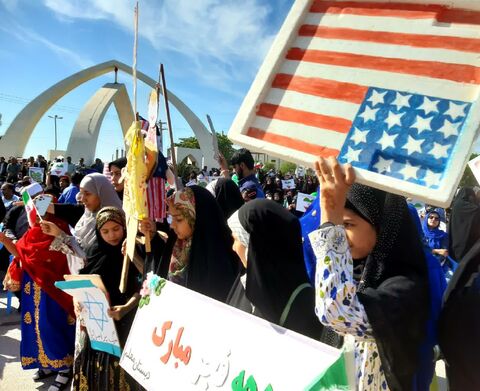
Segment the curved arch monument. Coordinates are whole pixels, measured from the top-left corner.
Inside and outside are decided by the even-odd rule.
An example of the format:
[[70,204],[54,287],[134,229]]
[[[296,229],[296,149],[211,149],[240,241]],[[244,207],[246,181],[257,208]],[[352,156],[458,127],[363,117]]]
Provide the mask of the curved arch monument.
[[[28,104],[24,108],[15,118],[0,141],[0,155],[13,156],[23,156],[26,145],[35,127],[44,114],[60,99],[75,88],[95,78],[114,70],[116,67],[125,73],[132,74],[132,68],[123,63],[116,60],[112,60],[91,67],[74,74],[57,83],[39,95]],[[99,92],[95,94],[85,106],[76,122],[69,144],[68,151],[74,156],[77,149],[81,151],[82,156],[93,156],[95,152],[99,129],[105,113],[113,102],[118,110],[125,107],[125,96],[117,91],[103,92],[105,98],[102,104],[96,105],[92,103]],[[210,167],[217,165],[214,159],[212,136],[200,119],[190,110],[186,104],[170,91],[167,92],[169,100],[185,119],[194,132],[205,157],[204,164]],[[137,71],[137,78],[155,89],[157,82],[142,72]],[[125,113],[119,114],[122,130],[126,131],[122,126],[129,114]],[[83,126],[79,122],[82,118],[91,122],[89,126]],[[129,112],[133,120],[133,113],[129,102]],[[112,84],[107,84],[104,88]]]

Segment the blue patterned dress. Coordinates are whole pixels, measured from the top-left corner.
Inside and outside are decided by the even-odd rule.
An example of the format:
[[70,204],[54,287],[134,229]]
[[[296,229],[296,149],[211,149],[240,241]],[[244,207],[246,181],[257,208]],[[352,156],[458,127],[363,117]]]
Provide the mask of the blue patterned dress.
[[67,370],[72,366],[75,334],[75,319],[68,315],[66,311],[52,298],[24,271],[23,273],[21,307],[22,311],[20,352],[21,356],[21,362],[23,369],[43,368],[55,371]]
[[316,303],[315,310],[318,317],[323,324],[328,326],[341,335],[351,334],[355,339],[355,361],[357,385],[357,390],[388,390],[376,343],[372,333],[372,328],[369,322],[364,308],[356,294],[358,282],[354,277],[354,265],[344,227],[340,226],[331,226],[312,231],[309,236],[317,261],[315,284],[316,290]]

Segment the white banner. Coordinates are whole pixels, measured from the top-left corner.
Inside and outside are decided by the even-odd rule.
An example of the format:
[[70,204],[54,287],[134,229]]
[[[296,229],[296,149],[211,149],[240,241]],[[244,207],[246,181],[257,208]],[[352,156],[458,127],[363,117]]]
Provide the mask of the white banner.
[[29,175],[32,179],[33,180],[38,183],[42,183],[43,182],[44,172],[44,168],[40,167],[30,167],[29,170]]
[[113,319],[108,316],[107,311],[110,307],[104,292],[99,288],[90,280],[73,280],[69,281],[59,281],[55,283],[55,286],[76,299],[82,306],[82,315],[91,343],[92,349],[103,351],[120,357],[121,353],[120,344]]
[[303,390],[313,382],[341,356],[341,351],[296,333],[177,285],[160,279],[152,275],[144,287],[142,294],[147,290],[151,293],[143,298],[137,313],[119,364],[142,385],[148,390],[244,390]]
[[50,174],[56,176],[60,176],[58,177],[65,175],[67,170],[67,163],[61,162],[57,162],[53,164],[50,170]]
[[305,212],[312,202],[314,201],[315,197],[308,194],[303,193],[299,192],[297,195],[296,210],[301,212]]
[[294,179],[290,179],[286,180],[282,180],[282,189],[286,190],[295,189],[296,186],[295,183]]
[[478,183],[480,184],[480,156],[477,156],[477,157],[469,161],[468,164],[470,168]]

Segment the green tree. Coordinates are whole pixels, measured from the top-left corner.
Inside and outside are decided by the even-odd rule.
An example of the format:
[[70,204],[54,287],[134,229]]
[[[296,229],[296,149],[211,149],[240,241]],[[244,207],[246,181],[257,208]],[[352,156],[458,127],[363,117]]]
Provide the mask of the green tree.
[[192,165],[187,163],[187,158],[183,159],[177,166],[177,176],[183,178],[187,182],[191,173],[191,172],[195,172],[197,175],[199,171],[198,168]]
[[272,162],[266,162],[263,166],[263,171],[267,172],[272,169],[275,169],[275,164]]
[[[219,150],[224,156],[228,162],[235,151],[233,147],[233,143],[228,138],[225,134],[217,132],[217,138]],[[196,149],[200,149],[199,143],[197,137],[189,137],[185,138],[180,138],[179,142],[174,144],[176,147],[191,148]]]
[[225,134],[221,134],[217,132],[217,137],[219,150],[223,155],[226,159],[228,163],[235,151],[232,141]]
[[[464,172],[459,184],[459,186],[467,186],[471,187],[478,186],[478,183],[469,166],[467,165]],[[480,154],[472,153],[469,160],[471,160],[478,156]]]
[[281,173],[285,175],[288,171],[289,172],[292,174],[294,174],[297,166],[295,163],[285,161],[281,163],[280,168]]
[[177,143],[175,143],[176,148],[177,147],[190,148],[195,149],[199,149],[200,147],[198,141],[199,140],[195,137],[189,137],[185,138],[180,138],[180,141]]

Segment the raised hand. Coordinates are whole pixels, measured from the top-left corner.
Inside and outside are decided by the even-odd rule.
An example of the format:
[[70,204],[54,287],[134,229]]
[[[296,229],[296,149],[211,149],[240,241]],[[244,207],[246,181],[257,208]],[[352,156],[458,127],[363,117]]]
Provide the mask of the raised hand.
[[326,159],[320,157],[315,163],[315,168],[316,174],[320,183],[321,223],[330,222],[337,225],[342,224],[346,195],[350,187],[355,182],[355,173],[353,168],[349,163],[343,166],[333,157]]

